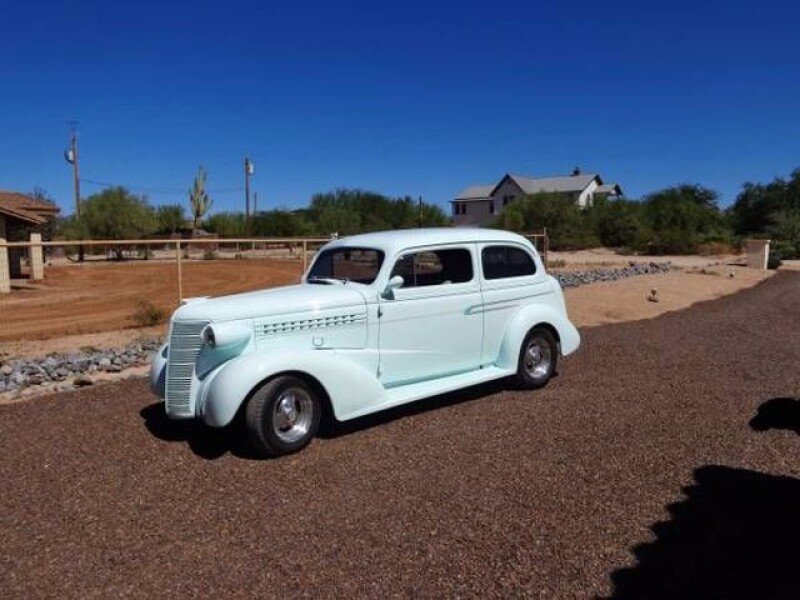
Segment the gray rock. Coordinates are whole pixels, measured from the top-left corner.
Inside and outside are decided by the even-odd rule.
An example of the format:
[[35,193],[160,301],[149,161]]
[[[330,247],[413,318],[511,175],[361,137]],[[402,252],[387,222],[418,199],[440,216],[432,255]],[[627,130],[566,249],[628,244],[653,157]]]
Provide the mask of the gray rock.
[[0,373],[4,376],[8,376],[12,373],[13,369],[11,365],[9,364],[3,364],[0,368]]
[[94,383],[94,379],[87,375],[83,374],[75,378],[73,382],[74,386],[83,387],[95,384]]

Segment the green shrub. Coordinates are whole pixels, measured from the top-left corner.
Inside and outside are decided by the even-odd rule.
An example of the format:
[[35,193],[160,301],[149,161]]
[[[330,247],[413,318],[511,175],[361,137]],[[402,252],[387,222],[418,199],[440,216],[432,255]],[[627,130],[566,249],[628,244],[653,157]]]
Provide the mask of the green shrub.
[[138,301],[136,309],[133,315],[133,320],[136,325],[140,327],[145,327],[157,325],[163,322],[165,318],[165,311],[147,300],[143,299]]
[[771,270],[778,269],[782,264],[782,260],[774,255],[770,254],[767,263],[767,268]]
[[214,250],[209,249],[204,251],[203,258],[205,260],[216,260],[218,257],[218,253]]
[[771,243],[770,256],[773,256],[781,260],[795,260],[800,259],[800,240],[796,243],[791,241],[783,240],[779,240]]

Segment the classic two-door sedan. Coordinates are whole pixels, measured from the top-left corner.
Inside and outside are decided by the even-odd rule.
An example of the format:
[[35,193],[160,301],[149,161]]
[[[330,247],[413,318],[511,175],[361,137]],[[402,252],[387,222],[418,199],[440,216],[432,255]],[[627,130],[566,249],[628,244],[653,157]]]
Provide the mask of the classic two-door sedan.
[[568,318],[559,282],[547,274],[537,251],[529,241],[517,234],[491,229],[444,228],[392,231],[359,235],[331,241],[319,250],[300,284],[216,298],[200,298],[187,301],[172,316],[168,341],[154,357],[150,385],[165,401],[166,413],[173,418],[199,418],[212,427],[226,427],[240,414],[256,451],[265,455],[287,454],[303,448],[314,437],[325,409],[338,420],[346,420],[438,394],[500,378],[513,377],[524,388],[538,388],[546,384],[554,372],[559,355],[567,355],[579,348],[580,336]]

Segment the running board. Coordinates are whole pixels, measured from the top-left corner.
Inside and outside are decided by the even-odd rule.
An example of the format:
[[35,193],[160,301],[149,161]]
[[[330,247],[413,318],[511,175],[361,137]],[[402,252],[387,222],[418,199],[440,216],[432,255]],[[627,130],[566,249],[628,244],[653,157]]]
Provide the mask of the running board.
[[382,400],[379,404],[357,411],[346,416],[342,420],[350,419],[369,414],[425,398],[435,396],[513,375],[515,370],[504,369],[494,366],[488,366],[477,370],[441,378],[403,385],[386,390]]

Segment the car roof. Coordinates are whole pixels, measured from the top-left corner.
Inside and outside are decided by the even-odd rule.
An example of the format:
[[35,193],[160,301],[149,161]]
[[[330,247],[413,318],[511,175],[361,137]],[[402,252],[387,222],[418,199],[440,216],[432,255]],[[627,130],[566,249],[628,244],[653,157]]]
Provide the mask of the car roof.
[[448,244],[484,242],[509,242],[522,243],[527,246],[531,246],[530,242],[522,236],[505,230],[482,228],[418,228],[375,232],[350,236],[331,241],[326,247],[353,246],[381,249],[388,254],[402,250],[409,247]]

